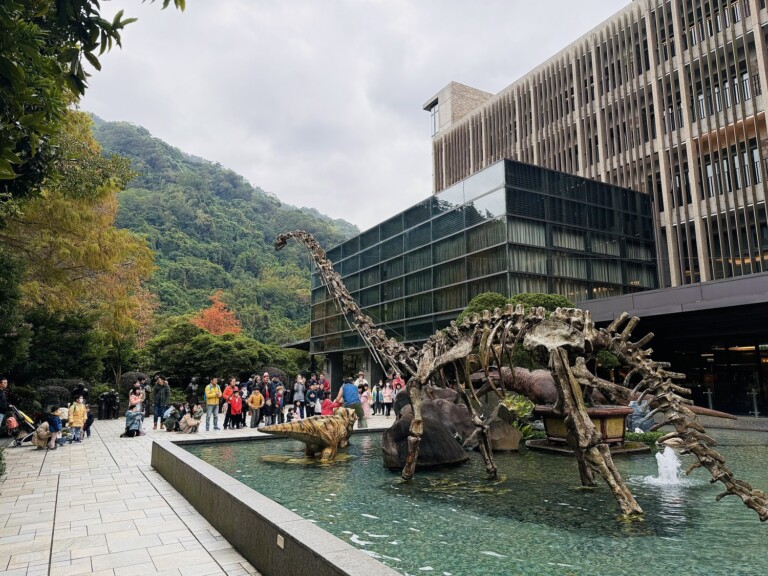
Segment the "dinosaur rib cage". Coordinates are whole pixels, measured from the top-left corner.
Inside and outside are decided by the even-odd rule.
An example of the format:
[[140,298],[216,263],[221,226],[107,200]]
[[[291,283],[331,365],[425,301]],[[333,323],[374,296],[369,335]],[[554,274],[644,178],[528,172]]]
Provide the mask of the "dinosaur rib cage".
[[[687,474],[699,467],[706,468],[712,476],[711,483],[720,482],[726,489],[716,497],[717,501],[728,495],[738,496],[746,506],[754,510],[762,521],[768,520],[768,494],[737,478],[725,462],[725,458],[714,448],[718,444],[706,432],[688,406],[693,402],[682,395],[690,395],[690,390],[674,382],[685,379],[685,375],[668,370],[670,364],[651,360],[652,349],[645,347],[654,335],[649,334],[635,342],[629,340],[640,319],[624,313],[605,328],[596,328],[588,311],[577,309],[558,309],[548,317],[544,308],[525,309],[519,305],[473,315],[459,324],[455,322],[431,336],[419,350],[411,345],[407,347],[386,335],[361,309],[349,292],[323,250],[311,234],[303,231],[295,231],[279,235],[275,243],[276,250],[282,249],[290,238],[295,238],[309,250],[320,277],[345,315],[380,362],[412,377],[417,376],[434,385],[447,386],[445,367],[452,367],[454,377],[464,384],[469,382],[468,354],[475,349],[490,386],[501,395],[488,373],[491,366],[512,365],[512,349],[545,322],[553,322],[568,326],[579,338],[568,350],[573,361],[570,369],[581,387],[596,388],[611,400],[627,402],[631,398],[650,400],[655,407],[652,414],[663,414],[663,419],[651,429],[656,430],[667,425],[675,429],[660,440],[677,439],[682,443],[681,453],[695,455],[696,461],[686,470]],[[629,371],[622,386],[600,379],[587,368],[587,362],[603,349],[613,354]],[[431,358],[428,374],[418,374],[425,357]]]

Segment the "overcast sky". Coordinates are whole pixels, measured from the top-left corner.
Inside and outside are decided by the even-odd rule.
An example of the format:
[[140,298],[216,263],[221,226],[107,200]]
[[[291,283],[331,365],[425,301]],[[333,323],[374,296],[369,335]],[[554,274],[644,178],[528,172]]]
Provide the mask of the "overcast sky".
[[496,93],[629,3],[625,0],[488,0],[482,1],[418,0],[188,0],[185,13],[136,0],[115,0],[103,3],[105,15],[123,8],[127,16],[140,17],[123,32],[123,47],[102,57],[103,72],[94,72],[81,108],[108,120],[124,120],[146,127],[152,134],[189,153],[223,164],[290,205],[313,207],[334,218],[344,218],[364,230],[420,201],[431,193],[431,155],[429,117],[420,107],[451,80]]

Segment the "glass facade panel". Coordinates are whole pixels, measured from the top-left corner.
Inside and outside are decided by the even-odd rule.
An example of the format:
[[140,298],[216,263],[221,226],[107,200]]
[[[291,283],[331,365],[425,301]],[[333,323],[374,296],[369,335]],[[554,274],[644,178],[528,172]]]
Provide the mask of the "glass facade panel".
[[403,257],[398,257],[385,262],[380,266],[382,280],[388,280],[403,275],[404,272]]
[[465,241],[463,233],[453,237],[437,242],[433,244],[433,262],[436,264],[443,262],[447,260],[459,257],[465,255]]
[[461,231],[464,229],[464,214],[462,210],[454,210],[435,219],[432,224],[432,236],[434,240],[442,238]]
[[541,246],[543,247],[547,245],[546,232],[546,225],[543,223],[525,220],[510,218],[508,222],[509,241],[514,243]]
[[423,322],[406,322],[405,327],[405,332],[406,340],[410,341],[414,340],[427,339],[434,333],[433,321]]
[[371,266],[377,265],[381,261],[380,254],[380,249],[378,245],[376,245],[366,250],[360,254],[360,265],[362,269],[367,268]]
[[588,299],[589,293],[589,288],[586,283],[577,281],[557,278],[553,279],[553,293],[564,295],[570,300],[574,302]]
[[381,245],[380,252],[381,258],[385,259],[400,255],[403,251],[404,235],[400,235],[386,241]]
[[449,311],[460,311],[466,307],[466,285],[462,284],[434,292],[434,313]]
[[527,191],[515,190],[509,190],[507,196],[507,213],[511,215],[536,218],[542,220],[546,218],[546,209],[545,196]]
[[382,322],[387,322],[404,319],[405,307],[404,300],[397,300],[395,301],[382,304],[381,308],[382,314]]
[[431,216],[431,199],[426,200],[421,202],[403,213],[405,229],[411,228],[429,220]]
[[492,165],[464,180],[464,194],[466,201],[470,201],[483,194],[503,186],[505,179],[505,167],[503,161]]
[[467,263],[468,277],[471,279],[486,276],[500,272],[506,271],[508,266],[506,250],[506,246],[499,246],[499,247],[489,250],[483,252],[475,253],[467,257]]
[[410,295],[429,290],[432,286],[431,270],[425,270],[409,275],[405,277],[405,286],[406,294]]
[[555,227],[553,230],[552,241],[554,246],[574,250],[584,251],[586,243],[585,236],[586,236],[585,232],[566,228]]
[[443,203],[447,206],[454,207],[458,207],[464,204],[465,201],[464,196],[464,183],[461,182],[449,188],[448,188],[436,195],[439,202]]
[[406,249],[410,250],[429,244],[431,237],[431,225],[429,222],[407,232],[406,233]]
[[375,227],[365,232],[360,235],[360,250],[364,250],[375,245],[379,242],[379,227],[375,225]]
[[341,245],[341,257],[344,258],[356,254],[360,251],[360,237],[358,236],[347,241]]
[[502,189],[479,198],[467,204],[465,208],[466,222],[468,227],[482,222],[488,220],[504,215],[506,211],[506,191]]
[[551,257],[552,275],[584,279],[588,279],[586,260],[584,257],[579,258],[567,253],[556,252],[552,252],[550,256]]
[[379,303],[380,300],[379,295],[379,286],[375,286],[370,288],[364,289],[360,291],[359,302],[361,307],[371,306]]
[[512,295],[529,292],[538,292],[545,293],[549,292],[547,278],[530,276],[518,275],[510,275],[510,295]]
[[398,279],[387,282],[382,285],[381,293],[382,301],[389,301],[404,296],[404,282],[402,278],[398,278]]
[[468,283],[467,288],[468,291],[467,296],[468,301],[480,294],[487,292],[495,292],[504,295],[508,295],[507,286],[507,273],[496,276],[474,280]]
[[381,240],[386,240],[398,234],[403,231],[403,215],[400,214],[388,220],[387,220],[380,225],[380,232]]
[[406,314],[408,318],[412,318],[433,313],[432,300],[432,293],[427,293],[411,297],[406,299]]
[[595,259],[591,260],[591,278],[596,281],[618,284],[622,284],[622,279],[621,266],[619,260]]
[[371,268],[366,270],[360,273],[361,288],[365,288],[378,283],[380,280],[380,271],[378,266]]
[[492,246],[504,243],[506,242],[506,223],[504,219],[494,220],[467,230],[466,235],[466,241],[467,245],[466,252],[471,253]]
[[535,249],[516,246],[511,246],[509,250],[509,269],[513,271],[528,272],[546,275],[547,271],[548,252],[544,250]]
[[434,285],[435,288],[463,282],[466,278],[466,266],[464,260],[456,260],[440,266],[436,266],[433,271]]
[[590,248],[592,252],[614,256],[620,256],[620,240],[614,237],[592,234],[590,241]]
[[432,249],[428,245],[427,247],[411,252],[405,255],[405,266],[406,272],[413,272],[431,266],[432,262]]

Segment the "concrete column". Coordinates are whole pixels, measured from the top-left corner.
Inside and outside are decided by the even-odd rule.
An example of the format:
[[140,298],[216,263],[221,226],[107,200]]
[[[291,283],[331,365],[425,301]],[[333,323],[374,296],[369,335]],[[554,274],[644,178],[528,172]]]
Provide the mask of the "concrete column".
[[326,355],[325,360],[325,372],[327,377],[331,384],[332,399],[337,393],[341,386],[344,375],[343,372],[343,352],[334,352]]

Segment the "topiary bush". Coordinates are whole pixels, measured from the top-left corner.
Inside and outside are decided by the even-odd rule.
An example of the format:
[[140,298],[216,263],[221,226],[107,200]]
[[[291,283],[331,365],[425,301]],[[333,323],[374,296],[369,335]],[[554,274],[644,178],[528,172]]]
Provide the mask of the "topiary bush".
[[461,323],[465,318],[477,313],[487,310],[493,311],[496,308],[504,308],[508,302],[508,298],[501,294],[492,292],[485,292],[474,297],[463,311],[457,317],[457,323]]
[[513,296],[509,299],[509,303],[516,305],[521,304],[527,308],[532,307],[542,307],[551,312],[558,308],[575,308],[575,304],[565,297],[559,294],[529,293],[522,293]]

